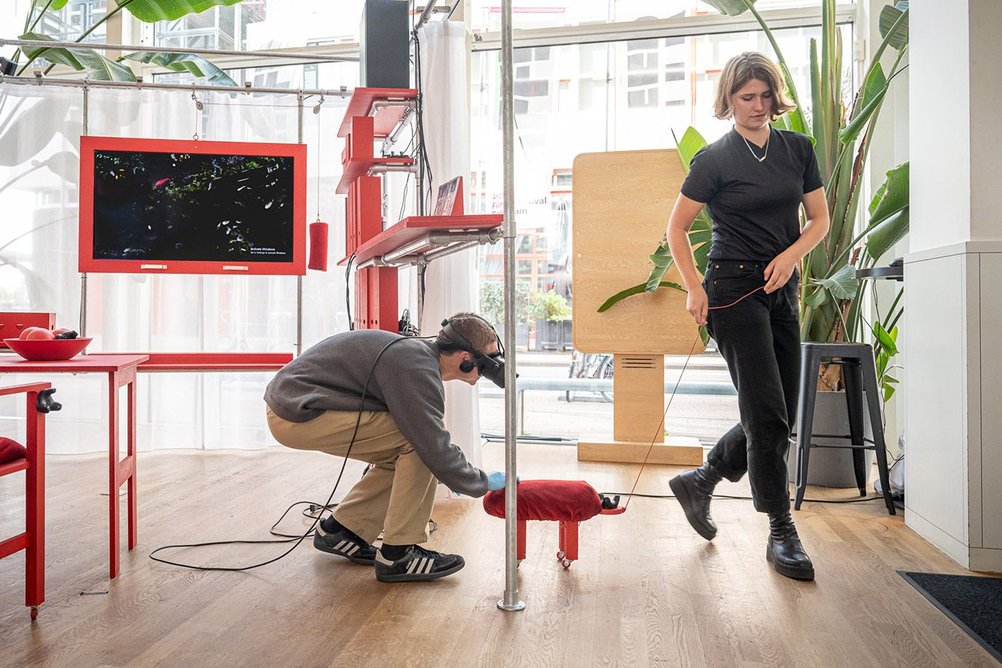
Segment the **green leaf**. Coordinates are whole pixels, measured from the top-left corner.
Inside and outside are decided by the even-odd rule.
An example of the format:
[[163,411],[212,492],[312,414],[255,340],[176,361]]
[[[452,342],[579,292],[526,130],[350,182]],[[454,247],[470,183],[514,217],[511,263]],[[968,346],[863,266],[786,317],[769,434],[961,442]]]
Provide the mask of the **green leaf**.
[[667,242],[663,242],[654,253],[651,254],[650,258],[654,265],[645,284],[645,291],[650,292],[654,291],[659,287],[664,276],[673,264],[673,259],[670,253]]
[[[885,5],[881,10],[878,25],[881,36],[887,41],[889,46],[899,51],[907,46],[909,34],[909,20],[907,16],[909,4],[908,2],[899,2],[895,5]],[[902,23],[897,22],[905,14]]]
[[878,260],[909,232],[910,209],[906,208],[873,228],[866,238],[865,244],[867,252],[873,260]]
[[210,84],[224,86],[237,86],[236,82],[221,69],[210,61],[200,56],[192,54],[180,54],[156,52],[137,52],[123,55],[120,60],[126,60],[156,65],[177,72],[187,72],[198,78],[206,78]]
[[866,231],[865,247],[869,256],[878,261],[890,248],[904,237],[909,232],[909,163],[905,162],[888,171],[885,179],[869,204],[870,218]]
[[689,126],[683,134],[681,140],[676,139],[677,151],[687,174],[692,159],[698,151],[705,147],[708,143],[704,137],[694,128]]
[[704,0],[704,2],[718,10],[719,12],[728,16],[737,16],[749,10],[749,5],[754,4],[755,0],[726,0]]
[[869,208],[870,214],[870,224],[874,225],[881,222],[890,216],[908,207],[910,190],[909,186],[910,176],[910,162],[905,162],[886,172],[885,179],[872,200]]
[[854,298],[858,284],[855,274],[856,268],[853,264],[846,264],[828,278],[814,278],[811,283],[820,286],[831,293],[834,298],[839,300],[844,299],[849,299]]
[[890,333],[886,331],[879,321],[875,321],[872,328],[872,331],[876,339],[885,351],[888,357],[892,357],[898,354],[898,350],[896,344],[897,328],[894,328]]
[[48,9],[53,11],[57,11],[63,8],[67,4],[69,0],[53,0],[49,6]]
[[889,86],[889,82],[885,79],[882,68],[876,63],[866,80],[862,94],[862,98],[857,102],[855,111],[852,120],[838,132],[839,140],[846,145],[856,140],[860,133],[875,113],[879,110]]
[[[829,301],[828,297],[829,293],[823,289],[816,289],[805,296],[804,300],[807,305],[813,308],[817,308],[823,305]],[[812,285],[817,279],[812,279]]]
[[[25,51],[29,61],[41,55],[50,62],[66,65],[78,71],[87,70],[89,77],[95,80],[109,81],[132,82],[136,81],[136,77],[129,68],[110,60],[90,49],[43,47],[35,47]],[[23,40],[54,41],[51,37],[36,33],[30,32],[19,36]]]
[[667,242],[662,242],[654,252],[648,257],[655,265],[662,266],[670,266],[672,259]]
[[[599,313],[604,312],[620,301],[628,297],[645,293],[646,291],[646,282],[626,289],[619,292],[607,299],[597,310]],[[667,287],[679,290],[679,291],[686,292],[684,288],[680,285],[672,282],[662,281],[658,287]]]
[[133,0],[124,8],[141,21],[148,23],[167,20],[175,20],[190,14],[200,13],[215,6],[229,6],[237,4],[242,0]]

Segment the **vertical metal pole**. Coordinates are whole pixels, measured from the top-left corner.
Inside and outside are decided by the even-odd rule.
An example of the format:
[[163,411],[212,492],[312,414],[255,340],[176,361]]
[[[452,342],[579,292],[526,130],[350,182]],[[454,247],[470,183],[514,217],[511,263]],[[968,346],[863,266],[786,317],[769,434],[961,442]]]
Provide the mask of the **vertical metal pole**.
[[505,551],[506,581],[503,599],[498,601],[497,606],[504,611],[519,611],[525,608],[525,602],[520,600],[517,585],[517,549],[516,400],[515,301],[516,297],[515,278],[514,161],[513,85],[512,68],[513,57],[512,42],[512,0],[502,0],[502,44],[501,53],[502,87],[503,166],[504,178],[504,218],[502,232],[504,251],[504,339],[506,357],[505,380],[505,464],[506,476],[505,499],[506,534]]
[[[78,328],[80,337],[87,337],[87,273],[81,273],[81,286],[80,301],[79,324]],[[82,124],[81,135],[86,136],[88,133],[88,115],[89,89],[85,82],[82,88]]]
[[[302,352],[303,328],[303,275],[297,275],[296,326],[295,356],[298,357]],[[300,144],[304,142],[304,121],[303,117],[304,103],[304,92],[300,90],[297,95],[297,140]],[[318,161],[317,170],[317,178],[320,179],[320,167]],[[319,212],[319,200],[317,203],[317,209]],[[319,153],[317,159],[319,162]]]

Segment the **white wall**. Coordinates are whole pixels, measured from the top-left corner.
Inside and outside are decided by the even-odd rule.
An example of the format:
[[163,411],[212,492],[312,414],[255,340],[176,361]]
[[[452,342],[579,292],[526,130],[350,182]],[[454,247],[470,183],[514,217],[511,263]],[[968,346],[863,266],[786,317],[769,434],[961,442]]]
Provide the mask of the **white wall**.
[[996,296],[1002,288],[1002,225],[997,214],[1002,196],[1002,172],[997,165],[997,148],[1002,142],[1002,129],[995,118],[1002,95],[1002,70],[994,60],[997,34],[1002,27],[1002,4],[991,0],[956,0],[911,5],[910,131],[911,169],[911,253],[906,258],[905,314],[908,333],[905,348],[910,371],[905,386],[907,447],[906,486],[906,524],[971,570],[1002,571],[1002,494],[997,483],[1002,474],[1002,349],[996,343],[1002,321],[1002,305]]
[[971,166],[970,153],[971,86],[968,47],[969,4],[968,0],[954,0],[946,2],[917,2],[910,10],[910,112],[911,196],[912,221],[910,231],[910,249],[915,252],[970,239]]

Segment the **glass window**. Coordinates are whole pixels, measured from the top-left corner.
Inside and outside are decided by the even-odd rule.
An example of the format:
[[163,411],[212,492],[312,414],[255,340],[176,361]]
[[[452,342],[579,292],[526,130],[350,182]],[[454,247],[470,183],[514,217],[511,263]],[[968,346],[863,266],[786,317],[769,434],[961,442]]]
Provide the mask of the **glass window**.
[[274,48],[350,42],[357,42],[364,0],[298,0],[294,2],[274,0],[245,0],[236,6],[212,8],[196,15],[191,15],[175,21],[157,23],[155,44],[176,47],[263,50]]
[[[581,153],[675,147],[675,138],[692,125],[711,142],[730,129],[732,122],[715,119],[712,114],[714,87],[723,63],[732,56],[751,49],[772,55],[772,47],[761,32],[736,33],[552,47],[546,57],[546,74],[532,69],[532,77],[515,81],[515,204],[520,246],[517,280],[527,281],[532,291],[542,289],[553,267],[565,262],[569,253],[572,218],[571,168],[576,157]],[[503,194],[502,152],[499,51],[472,53],[471,86],[471,168],[478,176],[470,213],[500,213]],[[819,36],[819,28],[778,29],[774,34],[790,66],[809,117],[810,101],[808,78],[810,39]],[[537,68],[539,48],[524,51],[520,66]],[[484,250],[484,275],[497,275],[497,259]],[[852,44],[852,26],[843,26],[843,44]],[[550,99],[560,90],[559,114]],[[851,71],[850,50],[846,49],[845,71]]]
[[[46,9],[41,20],[31,31],[44,34],[58,41],[76,41],[82,33],[100,21],[106,14],[106,0],[71,0],[59,10]],[[103,23],[83,40],[87,42],[106,42],[106,29]],[[13,16],[12,23],[0,25],[16,26],[18,35],[24,26],[24,15]],[[19,8],[26,3],[3,3],[14,5]],[[47,3],[33,3],[43,7],[47,7]],[[38,9],[31,16],[37,17]],[[15,7],[10,7],[12,13]]]
[[[625,22],[643,19],[663,19],[675,16],[693,16],[719,13],[711,6],[695,0],[512,0],[512,19],[513,29],[550,28],[613,22]],[[501,30],[501,0],[467,0],[467,11],[470,15],[471,29],[481,32]],[[754,4],[758,11],[817,7],[817,0],[759,0]]]

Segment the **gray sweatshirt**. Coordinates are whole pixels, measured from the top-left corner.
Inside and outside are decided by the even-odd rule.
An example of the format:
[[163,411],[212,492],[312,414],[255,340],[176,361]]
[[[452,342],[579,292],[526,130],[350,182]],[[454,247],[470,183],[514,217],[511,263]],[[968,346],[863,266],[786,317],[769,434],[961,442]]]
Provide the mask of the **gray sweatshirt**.
[[[389,411],[400,431],[435,477],[454,491],[476,497],[483,496],[487,490],[487,474],[470,464],[458,446],[452,444],[444,423],[444,387],[439,364],[439,348],[433,340],[403,337],[383,330],[356,330],[332,336],[314,345],[279,371],[266,388],[264,400],[276,415],[291,422],[306,422],[328,411]],[[365,392],[364,404],[361,400],[364,386]]]

